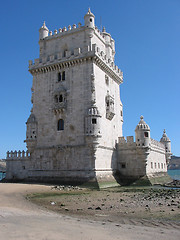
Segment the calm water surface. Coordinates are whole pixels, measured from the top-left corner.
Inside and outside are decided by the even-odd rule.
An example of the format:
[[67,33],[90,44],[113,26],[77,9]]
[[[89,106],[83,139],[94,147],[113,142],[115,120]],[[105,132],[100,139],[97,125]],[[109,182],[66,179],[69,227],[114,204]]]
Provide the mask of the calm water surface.
[[168,170],[168,175],[169,173],[170,177],[176,180],[180,180],[180,170]]

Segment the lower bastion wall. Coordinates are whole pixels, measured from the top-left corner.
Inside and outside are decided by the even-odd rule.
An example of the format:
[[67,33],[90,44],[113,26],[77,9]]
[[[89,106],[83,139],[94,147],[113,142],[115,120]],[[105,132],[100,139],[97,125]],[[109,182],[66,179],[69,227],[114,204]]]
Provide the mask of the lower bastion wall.
[[117,168],[121,175],[127,178],[138,178],[145,175],[145,160],[146,156],[145,155],[144,150],[136,147],[136,143],[134,141],[133,136],[129,136],[128,138],[127,136],[127,142],[126,140],[123,136],[119,138],[119,142],[117,144],[117,157],[118,155],[117,162]]
[[153,139],[151,139],[151,149],[150,153],[147,158],[147,171],[146,169],[147,175],[150,175],[156,173],[163,172],[167,172],[166,154],[165,148],[164,144]]
[[147,175],[147,176],[153,174],[162,172],[163,173],[167,172],[166,153],[164,144],[153,139],[151,139],[149,147],[138,147],[132,136],[131,137],[127,137],[127,142],[124,137],[120,137],[118,142],[117,145],[117,157],[118,155],[117,164],[117,168],[120,173],[120,175],[131,178],[137,177],[138,178]]
[[96,180],[96,179],[104,181],[105,180],[112,179],[113,175],[112,162],[116,163],[116,158],[115,149],[105,149],[102,147],[98,148],[92,145],[81,145],[77,146],[69,146],[63,147],[63,146],[48,148],[36,148],[33,153],[29,154],[29,153],[21,155],[16,155],[16,152],[8,153],[7,164],[7,171],[6,180],[20,180],[46,182],[57,182],[55,181],[70,183],[81,182],[85,182],[91,180]]

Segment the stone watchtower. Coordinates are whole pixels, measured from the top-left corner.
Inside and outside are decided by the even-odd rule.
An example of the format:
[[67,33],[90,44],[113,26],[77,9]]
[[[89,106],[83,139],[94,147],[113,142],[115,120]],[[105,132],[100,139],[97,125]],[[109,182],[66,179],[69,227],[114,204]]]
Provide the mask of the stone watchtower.
[[29,72],[33,75],[32,94],[32,105],[31,114],[27,122],[27,132],[25,141],[30,154],[29,160],[26,167],[26,175],[28,179],[36,180],[36,179],[48,181],[57,180],[68,182],[76,181],[78,182],[87,181],[91,179],[110,179],[117,167],[115,149],[116,144],[118,137],[122,136],[122,126],[123,122],[122,109],[122,105],[120,98],[119,86],[123,81],[122,73],[114,63],[115,49],[114,41],[109,33],[104,28],[102,32],[95,26],[95,15],[89,10],[84,17],[84,27],[81,24],[60,28],[53,33],[46,27],[45,22],[39,31],[39,43],[40,49],[39,58],[35,62],[29,61]]
[[143,116],[141,116],[140,119],[141,119],[137,126],[136,125],[135,134],[136,142],[136,146],[139,147],[149,148],[150,146],[151,141],[150,134],[150,129],[149,125],[145,122]]
[[166,159],[167,165],[168,165],[171,158],[172,153],[171,152],[171,142],[166,133],[165,128],[161,139],[160,138],[160,142],[164,144],[165,148],[166,155]]

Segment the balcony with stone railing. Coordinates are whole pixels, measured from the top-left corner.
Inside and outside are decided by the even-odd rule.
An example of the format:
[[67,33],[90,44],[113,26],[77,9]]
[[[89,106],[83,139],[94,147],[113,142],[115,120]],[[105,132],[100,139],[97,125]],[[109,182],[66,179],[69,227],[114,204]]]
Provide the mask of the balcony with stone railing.
[[20,150],[18,151],[7,151],[7,155],[6,160],[10,160],[14,159],[18,160],[17,159],[21,160],[28,159],[30,158],[30,154],[29,151],[23,151],[25,150],[21,151]]

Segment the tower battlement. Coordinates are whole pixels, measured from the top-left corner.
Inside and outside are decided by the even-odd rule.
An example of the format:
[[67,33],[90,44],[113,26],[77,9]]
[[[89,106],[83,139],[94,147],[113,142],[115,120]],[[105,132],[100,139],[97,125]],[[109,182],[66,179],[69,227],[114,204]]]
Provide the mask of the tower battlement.
[[96,44],[93,44],[92,47],[88,45],[83,47],[84,48],[74,48],[73,50],[69,51],[65,51],[64,55],[63,52],[59,52],[55,54],[36,59],[35,58],[34,63],[31,59],[29,62],[29,70],[32,74],[35,73],[42,72],[50,70],[56,70],[74,65],[83,63],[85,61],[94,59],[94,61],[108,72],[119,82],[119,84],[123,82],[123,72],[115,65],[113,60],[111,58],[107,58],[107,56],[103,50]]

